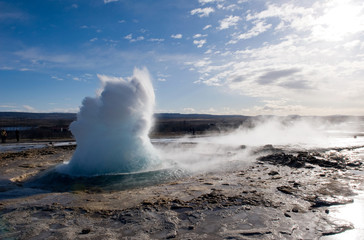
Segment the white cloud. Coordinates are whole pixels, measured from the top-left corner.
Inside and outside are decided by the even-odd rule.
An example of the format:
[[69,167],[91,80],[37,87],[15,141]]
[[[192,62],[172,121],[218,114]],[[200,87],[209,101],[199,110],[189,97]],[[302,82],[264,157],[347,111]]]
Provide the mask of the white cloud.
[[192,37],[195,38],[207,37],[207,34],[201,35],[203,34],[196,34]]
[[[36,64],[41,64],[41,62],[49,62],[61,64],[72,62],[74,60],[71,55],[65,54],[46,53],[41,50],[42,49],[36,48],[29,48],[27,49],[21,50],[14,52],[14,56],[15,55],[21,58],[30,62],[35,65]],[[24,68],[22,69],[26,69],[28,68]]]
[[191,63],[197,67],[204,67],[209,65],[213,62],[208,58],[205,58],[196,62]]
[[162,38],[151,38],[149,39],[148,40],[148,41],[153,42],[162,42],[166,40]]
[[141,41],[145,39],[143,36],[140,36],[136,38],[135,37],[134,39],[132,34],[129,34],[123,38],[129,40],[129,42],[134,42]]
[[3,66],[4,67],[0,67],[0,70],[14,70],[14,68],[13,67]]
[[363,32],[364,26],[364,15],[362,13],[364,9],[364,3],[359,3],[359,1],[353,1],[349,0],[345,1],[338,0],[330,1],[326,0],[326,1],[315,2],[312,6],[308,7],[298,6],[292,3],[287,3],[280,5],[268,4],[266,10],[252,14],[248,14],[246,18],[248,21],[256,19],[261,19],[278,18],[280,22],[276,29],[279,30],[285,30],[289,29],[297,31],[306,31],[311,33],[311,40],[314,41],[320,40],[329,41],[336,41],[343,40],[347,35]]
[[187,108],[183,108],[182,114],[183,113],[187,114],[196,113],[196,110],[193,108],[189,107]]
[[88,41],[92,42],[97,41],[99,39],[97,38],[93,38]]
[[[256,114],[266,113],[299,114],[364,114],[362,93],[364,92],[364,82],[362,81],[364,61],[364,46],[362,42],[364,31],[364,15],[358,13],[364,11],[364,3],[349,0],[344,3],[343,1],[324,1],[316,2],[309,6],[300,2],[291,2],[279,5],[267,4],[266,9],[256,12],[252,10],[247,12],[246,20],[254,26],[244,32],[236,31],[227,42],[232,43],[246,39],[250,39],[264,33],[268,35],[267,42],[257,42],[242,49],[229,46],[229,50],[216,45],[213,53],[212,49],[208,49],[209,59],[191,61],[184,63],[193,67],[192,71],[199,72],[200,78],[196,82],[230,89],[243,95],[263,99],[263,104],[247,109]],[[235,25],[240,19],[233,20],[233,15],[221,20],[219,29],[225,29]],[[277,31],[267,31],[273,28]]]
[[235,4],[225,5],[223,1],[222,3],[218,4],[217,3],[217,8],[220,10],[229,11],[233,12],[237,10],[241,10],[242,8],[242,7]]
[[213,50],[209,49],[204,53],[207,54],[211,54],[213,52],[211,51]]
[[51,78],[56,80],[58,81],[62,81],[65,79],[55,76],[51,76]]
[[131,40],[132,38],[132,34],[128,34],[128,35],[124,37],[124,39]]
[[179,39],[180,39],[184,36],[181,34],[174,34],[170,36],[172,37],[170,38]]
[[140,36],[135,39],[132,39],[131,42],[141,41],[145,39],[144,36]]
[[234,37],[235,38],[228,43],[236,43],[238,39],[239,40],[249,39],[257,36],[265,32],[272,27],[272,24],[268,24],[263,21],[256,21],[254,26],[249,30],[247,32],[236,35],[235,33]]
[[238,16],[233,16],[231,15],[219,21],[220,22],[220,26],[217,28],[220,30],[227,29],[233,26],[236,26],[238,21],[239,21],[242,19]]
[[[364,60],[349,61],[344,58],[347,53],[344,46],[338,49],[322,49],[322,46],[313,44],[308,45],[302,40],[295,38],[276,44],[272,44],[253,49],[231,52],[224,59],[224,63],[216,65],[220,61],[214,60],[201,65],[199,62],[192,63],[200,74],[200,82],[210,85],[217,86],[225,86],[244,95],[248,96],[274,99],[278,97],[284,97],[290,100],[286,105],[290,105],[294,106],[299,105],[305,106],[307,111],[317,108],[335,105],[348,107],[353,105],[353,100],[358,103],[356,105],[364,104],[360,97],[361,93],[364,92],[364,84],[359,73],[363,71],[361,66],[364,66]],[[299,108],[295,108],[299,114]]]
[[199,8],[191,10],[190,14],[192,15],[196,15],[197,14],[200,18],[204,17],[208,17],[210,13],[214,12],[215,10],[211,7],[208,7],[204,8]]
[[27,20],[29,17],[26,13],[21,11],[22,10],[14,9],[10,9],[6,7],[6,5],[1,2],[0,3],[1,10],[0,13],[0,20]]
[[361,6],[356,4],[349,5],[344,1],[336,1],[336,4],[331,5],[332,7],[322,15],[316,19],[315,24],[312,29],[312,33],[316,39],[321,39],[329,41],[334,41],[343,40],[347,36],[351,34],[355,34],[363,31],[364,27],[364,22],[363,9],[364,5],[362,2]]
[[55,108],[51,109],[45,112],[55,112],[70,113],[75,113],[79,112],[79,108]]
[[120,1],[118,0],[104,0],[104,4],[108,4],[108,3]]
[[24,111],[31,112],[36,112],[36,109],[35,108],[28,105],[23,105],[22,107],[26,110]]
[[207,25],[202,29],[205,30],[206,30],[212,27],[212,25]]
[[14,108],[17,106],[13,105],[0,105],[0,108]]
[[72,4],[71,7],[77,9],[78,7],[78,5],[76,4]]
[[203,5],[207,4],[208,3],[213,3],[219,0],[199,0],[199,3]]
[[200,40],[194,40],[193,42],[196,46],[197,44],[198,49],[199,48],[203,47],[204,44],[206,44],[206,39],[202,39]]

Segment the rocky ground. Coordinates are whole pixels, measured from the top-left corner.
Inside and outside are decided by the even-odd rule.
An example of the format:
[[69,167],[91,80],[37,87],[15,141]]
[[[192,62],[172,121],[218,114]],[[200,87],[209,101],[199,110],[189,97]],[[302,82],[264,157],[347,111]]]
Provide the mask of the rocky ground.
[[186,175],[178,179],[161,184],[140,188],[121,190],[81,187],[66,191],[52,191],[30,188],[26,184],[29,179],[62,162],[70,159],[74,150],[74,146],[66,146],[31,150],[15,153],[0,153],[0,239],[7,239],[316,239],[326,236],[331,236],[353,228],[353,224],[331,217],[330,208],[334,205],[345,204],[355,201],[355,194],[364,190],[363,157],[364,148],[338,149],[325,149],[301,152],[293,151],[283,151],[270,146],[265,146],[264,155],[248,166],[236,167],[232,170]]

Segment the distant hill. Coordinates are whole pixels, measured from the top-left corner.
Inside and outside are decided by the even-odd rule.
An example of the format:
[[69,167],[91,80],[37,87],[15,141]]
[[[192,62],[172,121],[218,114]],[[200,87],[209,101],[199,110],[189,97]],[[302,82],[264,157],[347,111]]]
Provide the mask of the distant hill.
[[[239,115],[222,115],[200,114],[192,114],[170,113],[157,113],[153,116],[158,120],[226,120],[224,119],[245,120],[251,118],[272,118],[276,116],[270,115],[249,116]],[[67,120],[74,121],[77,117],[77,113],[40,113],[18,112],[0,112],[0,119],[17,119],[48,120]],[[291,116],[279,117],[282,118],[292,119],[303,118],[313,118],[334,119],[338,119],[342,120],[351,117],[349,116],[341,115],[337,115],[318,117],[313,116],[307,117],[296,115],[289,115]]]
[[[323,120],[323,122],[338,123],[353,119],[351,117],[338,115],[334,116],[318,117],[304,117],[296,115],[292,115],[283,117],[279,117],[270,115],[253,116],[233,115],[220,115],[198,114],[162,113],[154,114],[155,120],[153,128],[150,134],[153,137],[157,137],[172,136],[190,134],[196,135],[215,132],[225,132],[239,127],[243,125],[248,128],[254,127],[256,123],[273,118],[286,122],[294,121],[300,119]],[[39,113],[17,112],[0,112],[0,129],[6,129],[8,132],[9,139],[15,139],[15,129],[21,129],[21,139],[72,139],[72,135],[69,129],[70,124],[77,119],[77,113]],[[356,121],[364,121],[364,117],[357,117]]]
[[[31,119],[36,120],[34,119],[42,120],[40,119],[57,120],[76,120],[78,114],[74,113],[39,113],[19,112],[0,112],[0,119]],[[157,119],[207,119],[205,120],[212,119],[223,119],[230,118],[228,119],[235,118],[244,118],[244,119],[248,118],[247,116],[237,115],[221,115],[199,114],[190,114],[170,113],[157,113],[153,115]]]
[[235,118],[244,119],[249,118],[249,117],[241,115],[221,115],[201,114],[190,114],[170,113],[156,113],[154,115],[156,119],[187,119],[185,120],[196,119],[206,120],[213,119],[224,119],[228,118],[231,119]]
[[64,120],[71,120],[76,119],[76,113],[38,113],[20,112],[0,112],[0,119],[45,119]]

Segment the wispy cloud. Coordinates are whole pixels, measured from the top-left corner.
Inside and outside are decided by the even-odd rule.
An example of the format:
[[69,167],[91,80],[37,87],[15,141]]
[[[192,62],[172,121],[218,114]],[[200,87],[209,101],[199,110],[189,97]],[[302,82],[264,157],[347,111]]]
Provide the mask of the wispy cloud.
[[40,49],[38,48],[29,48],[25,49],[14,52],[15,55],[23,59],[28,60],[34,64],[36,64],[44,61],[56,63],[68,63],[72,61],[71,56],[67,54],[62,54],[46,53]]
[[265,32],[272,27],[272,24],[268,24],[264,21],[255,21],[254,24],[254,26],[246,32],[242,33],[235,33],[231,36],[233,36],[233,39],[228,42],[228,44],[234,44],[241,40],[249,39],[257,36]]
[[203,17],[207,17],[212,13],[215,11],[212,7],[208,7],[204,8],[199,8],[191,10],[190,14],[193,15],[197,15],[201,18]]
[[192,113],[196,113],[196,110],[195,109],[191,107],[186,107],[188,108],[183,108],[182,114],[183,113],[188,114]]
[[13,105],[0,105],[0,108],[14,108],[17,106]]
[[162,42],[166,40],[162,38],[151,38],[146,41],[155,42]]
[[203,5],[204,5],[208,3],[213,3],[218,1],[220,0],[199,0],[199,3]]
[[264,85],[266,84],[270,84],[275,82],[282,78],[289,77],[294,74],[300,71],[299,69],[294,68],[292,69],[274,70],[265,72],[264,74],[259,77],[257,82]]
[[[277,102],[268,102],[250,109],[250,112],[293,113],[329,114],[339,110],[345,113],[350,112],[364,104],[364,100],[360,96],[364,90],[364,83],[362,78],[364,62],[363,55],[364,45],[359,40],[364,28],[364,16],[358,12],[364,12],[364,5],[356,1],[349,1],[344,5],[339,1],[323,1],[314,3],[310,6],[294,2],[279,5],[270,3],[261,11],[249,11],[245,17],[246,21],[242,27],[237,26],[238,22],[243,19],[238,16],[229,16],[220,21],[220,25],[217,29],[221,30],[236,26],[235,33],[228,38],[227,43],[237,43],[238,41],[250,39],[263,33],[267,34],[267,39],[274,39],[274,41],[256,42],[253,46],[249,45],[244,49],[235,48],[225,49],[216,45],[213,52],[210,48],[203,59],[185,63],[192,67],[190,71],[197,71],[200,75],[199,83],[216,86],[226,87],[245,96],[257,97],[263,99],[270,99]],[[243,26],[252,26],[242,32]],[[336,105],[337,107],[327,108]],[[278,103],[282,99],[286,100]]]
[[233,26],[236,26],[239,20],[240,22],[241,18],[242,17],[237,16],[233,16],[231,15],[219,21],[220,25],[218,28],[220,30],[227,29]]
[[51,76],[51,78],[56,80],[58,81],[62,81],[65,79],[55,76]]
[[207,37],[207,34],[196,34],[192,37],[195,38]]
[[145,39],[144,36],[139,36],[135,38],[134,39],[132,34],[129,34],[123,38],[129,40],[129,42],[132,42],[130,43],[134,42],[141,41]]
[[202,29],[205,30],[206,30],[212,27],[212,25],[207,25]]
[[203,39],[199,40],[194,40],[193,43],[199,48],[203,47],[204,43],[205,45],[207,41],[205,40],[207,39]]
[[14,68],[12,67],[6,66],[2,66],[1,68],[0,66],[0,70],[14,70]]
[[104,0],[104,4],[108,4],[108,3],[120,1],[118,0]]
[[12,21],[17,20],[15,21],[22,20],[27,20],[29,17],[29,15],[25,12],[17,8],[13,5],[10,4],[10,2],[2,1],[0,3],[0,21]]
[[34,107],[27,105],[23,105],[22,107],[26,110],[24,111],[31,112],[36,112],[36,109]]
[[248,32],[244,33],[241,34],[237,36],[237,39],[241,40],[242,39],[248,39],[257,36],[266,31],[273,26],[271,25],[273,24],[268,24],[263,21],[257,21],[254,26]]
[[25,18],[24,14],[23,14],[19,12],[6,12],[4,13],[0,13],[0,20],[18,20],[23,19]]
[[176,39],[180,39],[184,36],[183,35],[179,33],[180,34],[172,34],[171,37],[172,38]]
[[124,39],[131,40],[132,38],[132,34],[128,34],[128,35],[124,37]]

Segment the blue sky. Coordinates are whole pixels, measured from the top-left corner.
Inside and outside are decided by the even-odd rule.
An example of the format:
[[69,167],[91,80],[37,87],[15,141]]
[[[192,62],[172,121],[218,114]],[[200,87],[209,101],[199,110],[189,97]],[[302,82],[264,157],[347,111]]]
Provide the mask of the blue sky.
[[288,115],[292,114],[311,115],[324,115],[339,114],[364,115],[364,3],[360,0],[300,1],[279,0],[275,1],[251,0],[147,0],[143,1],[131,0],[14,0],[0,1],[0,111],[61,112],[77,112],[84,96],[94,96],[100,85],[99,75],[127,77],[132,75],[134,67],[147,67],[152,76],[156,95],[156,112],[168,112],[253,115],[267,114]]

